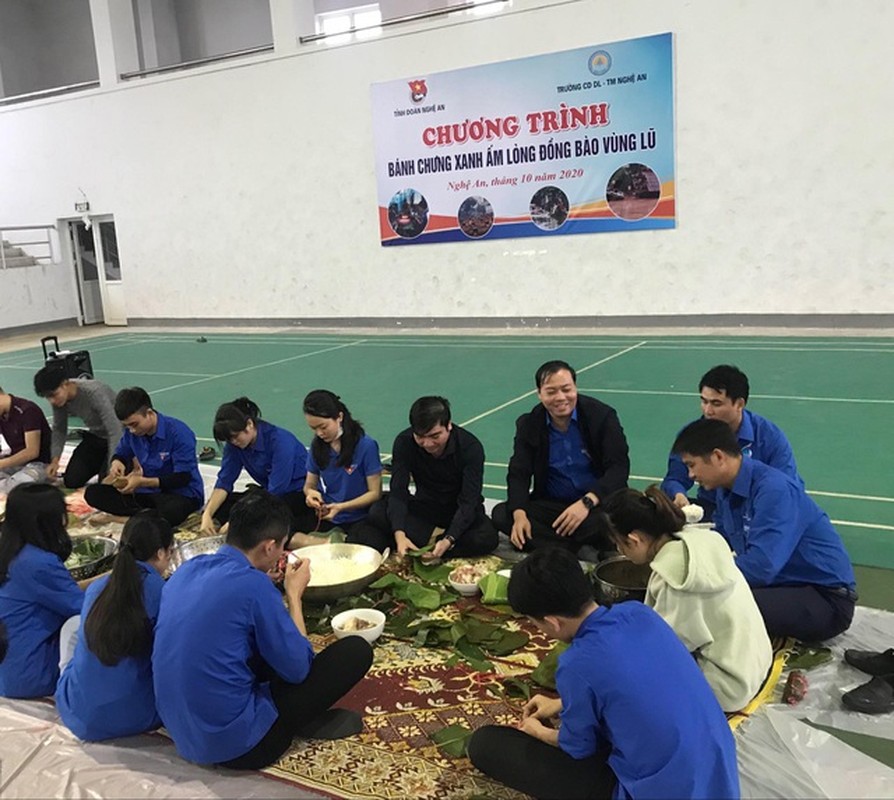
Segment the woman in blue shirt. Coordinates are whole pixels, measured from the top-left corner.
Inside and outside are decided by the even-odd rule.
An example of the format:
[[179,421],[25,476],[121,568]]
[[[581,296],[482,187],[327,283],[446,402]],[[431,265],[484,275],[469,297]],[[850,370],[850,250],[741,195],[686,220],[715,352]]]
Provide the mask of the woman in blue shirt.
[[292,511],[293,517],[306,511],[304,489],[308,449],[289,431],[262,420],[260,408],[248,397],[241,397],[219,407],[214,420],[213,433],[215,440],[224,443],[222,460],[216,483],[202,516],[202,531],[211,535],[216,531],[214,521],[227,523],[233,505],[248,492],[233,492],[233,486],[243,469],[266,491],[283,499]]
[[63,495],[56,487],[43,484],[25,484],[15,488],[8,496],[5,519],[0,536],[0,618],[7,629],[8,651],[0,666],[0,696],[19,698],[41,697],[53,693],[59,674],[59,640],[61,627],[67,619],[80,613],[85,595],[63,564],[72,551],[72,543],[66,529],[67,513]]
[[73,658],[64,669],[56,691],[56,703],[63,722],[81,739],[95,741],[136,734],[159,727],[161,723],[156,710],[151,663],[151,651],[164,581],[162,575],[169,565],[173,542],[173,527],[156,511],[147,509],[130,518],[122,531],[121,546],[110,575],[102,577],[88,587],[82,613],[83,620]]
[[361,541],[375,534],[375,529],[367,520],[368,509],[382,495],[382,469],[377,442],[366,434],[361,424],[352,417],[349,410],[337,395],[327,390],[314,390],[305,397],[303,407],[305,418],[314,435],[309,454],[304,491],[306,506],[297,522],[298,533],[294,534],[289,544],[290,548],[320,543],[320,538],[307,535],[309,531],[329,531],[336,525],[346,532],[348,543]]

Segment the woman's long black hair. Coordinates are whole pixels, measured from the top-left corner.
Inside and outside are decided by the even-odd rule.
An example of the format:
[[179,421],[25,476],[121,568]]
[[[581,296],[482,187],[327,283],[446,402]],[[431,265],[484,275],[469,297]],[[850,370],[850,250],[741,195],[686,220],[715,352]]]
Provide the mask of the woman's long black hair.
[[155,510],[145,510],[131,517],[126,524],[122,533],[120,547],[109,579],[88,613],[83,629],[87,646],[105,666],[116,666],[123,658],[146,656],[151,652],[153,635],[143,600],[143,574],[136,561],[148,561],[161,549],[168,549],[174,540],[171,524]]
[[55,554],[64,562],[71,555],[72,543],[66,528],[67,512],[63,493],[57,488],[47,484],[32,484],[18,485],[8,494],[5,517],[0,534],[0,586],[7,581],[11,563],[25,545],[29,544]]
[[[308,415],[332,419],[337,419],[340,412],[343,416],[341,424],[343,432],[341,438],[341,449],[336,464],[341,467],[349,466],[352,462],[353,454],[357,444],[365,433],[361,423],[352,417],[349,410],[337,395],[330,391],[320,389],[309,392],[303,403],[303,412]],[[315,435],[311,444],[311,451],[315,461],[322,471],[328,466],[330,458],[330,445]]]

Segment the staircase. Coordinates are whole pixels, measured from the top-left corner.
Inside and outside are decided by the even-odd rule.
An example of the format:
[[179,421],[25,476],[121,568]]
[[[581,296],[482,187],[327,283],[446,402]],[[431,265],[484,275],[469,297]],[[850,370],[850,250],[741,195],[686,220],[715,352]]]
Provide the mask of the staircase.
[[35,257],[28,255],[19,247],[13,245],[4,239],[2,242],[2,254],[0,254],[0,268],[22,267],[38,265],[39,261]]

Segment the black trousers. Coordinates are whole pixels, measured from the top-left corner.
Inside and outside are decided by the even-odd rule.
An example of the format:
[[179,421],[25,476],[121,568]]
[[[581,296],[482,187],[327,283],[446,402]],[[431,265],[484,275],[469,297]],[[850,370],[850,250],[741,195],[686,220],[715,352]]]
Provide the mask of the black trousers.
[[[571,536],[559,536],[552,527],[555,520],[570,504],[569,502],[540,499],[530,499],[526,511],[531,524],[532,538],[525,544],[524,551],[531,551],[540,547],[555,545],[566,547],[575,552],[583,545],[590,545],[599,550],[613,550],[614,546],[608,534],[608,525],[605,515],[598,507],[594,509]],[[493,508],[492,519],[497,529],[509,536],[512,530],[513,518],[507,503],[501,503]]]
[[611,799],[617,781],[604,756],[596,755],[583,759],[574,759],[559,748],[545,743],[515,728],[503,726],[486,726],[476,730],[469,741],[468,754],[474,766],[488,776],[516,790],[538,798],[560,798],[564,800],[590,799]]
[[199,499],[172,493],[157,492],[145,493],[122,494],[114,486],[103,484],[91,484],[85,488],[85,501],[95,508],[117,516],[131,516],[145,509],[155,509],[173,526],[180,524],[193,512],[198,510],[202,504]]
[[846,590],[832,589],[812,585],[753,588],[753,594],[770,636],[790,636],[804,642],[820,642],[831,638],[848,629],[853,619],[856,596]]
[[[483,512],[457,540],[453,548],[444,555],[449,558],[456,557],[467,558],[486,555],[494,551],[499,543],[498,533],[492,522]],[[367,537],[359,543],[366,544],[380,551],[395,546],[393,531],[395,527],[389,509],[390,495],[386,493],[383,498],[371,506],[368,519],[372,527],[367,532]],[[411,505],[411,510],[406,519],[405,531],[409,539],[419,548],[428,545],[435,527],[446,528],[450,521],[437,520],[434,515],[425,513],[425,509]]]
[[[238,492],[230,492],[212,517],[222,524],[228,521],[233,507],[237,502],[256,488],[252,487],[244,491]],[[278,496],[290,507],[293,519],[292,530],[299,530],[295,523],[307,508],[303,491],[297,491]]]
[[243,755],[221,764],[234,769],[255,770],[268,766],[278,760],[290,746],[297,730],[326,711],[364,677],[372,663],[373,653],[371,645],[359,636],[349,636],[333,643],[314,658],[308,677],[300,684],[290,684],[275,676],[271,683],[271,693],[279,715],[263,738],[250,750]]
[[81,488],[96,474],[101,478],[105,476],[108,451],[108,441],[87,431],[82,431],[80,435],[82,440],[74,450],[62,476],[64,487],[71,489]]

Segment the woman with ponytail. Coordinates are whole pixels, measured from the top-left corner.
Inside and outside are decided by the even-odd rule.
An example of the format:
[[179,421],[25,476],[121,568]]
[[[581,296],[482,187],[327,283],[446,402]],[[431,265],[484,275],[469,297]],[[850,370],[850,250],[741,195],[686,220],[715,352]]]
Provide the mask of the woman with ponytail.
[[354,419],[340,397],[327,390],[314,390],[305,397],[303,407],[306,421],[314,435],[310,450],[304,491],[306,506],[296,526],[299,532],[294,535],[289,544],[291,548],[320,543],[320,538],[307,535],[309,531],[327,531],[337,525],[345,531],[348,543],[359,542],[376,535],[377,530],[367,520],[368,508],[382,496],[382,469],[377,442],[366,434],[360,422]]
[[696,659],[724,711],[741,710],[758,692],[771,667],[772,649],[761,615],[746,580],[736,565],[726,541],[716,531],[685,525],[685,515],[655,484],[642,492],[632,489],[621,489],[606,498],[603,508],[611,523],[611,534],[619,551],[636,564],[649,564],[652,569],[645,602],[665,619]]
[[73,658],[64,669],[56,691],[56,703],[63,722],[81,739],[95,741],[141,733],[158,727],[161,723],[156,710],[151,664],[151,653],[164,580],[162,576],[169,564],[173,542],[173,532],[170,524],[154,510],[146,510],[129,518],[122,533],[120,548],[110,575],[100,578],[88,587],[82,614],[82,622]]
[[6,628],[7,652],[0,666],[0,696],[15,698],[41,697],[52,694],[59,676],[60,632],[66,620],[81,613],[84,594],[63,564],[72,552],[72,543],[66,529],[67,513],[64,497],[59,489],[45,484],[23,484],[13,489],[8,496],[0,540],[0,620]]
[[214,420],[213,435],[216,441],[224,443],[221,465],[215,486],[203,513],[201,529],[205,533],[212,534],[216,531],[215,522],[223,524],[228,521],[232,506],[248,492],[233,492],[234,483],[244,469],[261,488],[285,501],[294,516],[302,514],[306,508],[303,490],[306,475],[307,449],[290,431],[262,420],[260,408],[248,397],[240,397],[219,407]]

